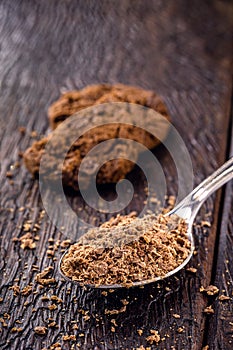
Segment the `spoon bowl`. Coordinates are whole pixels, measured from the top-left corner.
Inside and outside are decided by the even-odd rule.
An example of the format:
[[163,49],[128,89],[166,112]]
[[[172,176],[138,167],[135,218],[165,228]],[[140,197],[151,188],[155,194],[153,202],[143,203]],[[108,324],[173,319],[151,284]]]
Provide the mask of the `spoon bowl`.
[[[190,242],[190,251],[186,259],[178,266],[174,269],[170,271],[165,275],[145,280],[130,283],[128,287],[137,286],[141,286],[164,279],[173,275],[185,267],[190,260],[193,254],[195,246],[194,244],[193,229],[193,224],[198,211],[206,199],[214,192],[222,186],[227,182],[233,178],[233,156],[217,170],[199,185],[174,208],[164,216],[169,216],[174,214],[185,220],[187,224],[187,235]],[[63,258],[67,254],[66,250],[59,262],[59,271],[61,275],[65,280],[69,282],[73,282],[79,285],[84,285],[87,287],[105,289],[113,289],[125,287],[125,285],[119,284],[96,285],[92,284],[83,284],[70,278],[63,274],[61,266]]]

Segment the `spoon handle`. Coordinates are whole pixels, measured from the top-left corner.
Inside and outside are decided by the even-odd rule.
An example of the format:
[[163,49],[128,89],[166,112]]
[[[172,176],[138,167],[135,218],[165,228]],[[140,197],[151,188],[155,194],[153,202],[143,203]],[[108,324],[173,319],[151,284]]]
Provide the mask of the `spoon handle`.
[[176,214],[187,220],[191,221],[196,215],[198,211],[203,203],[211,194],[222,186],[227,182],[233,178],[233,156],[217,170],[211,175],[197,186],[193,191],[178,204],[169,214]]

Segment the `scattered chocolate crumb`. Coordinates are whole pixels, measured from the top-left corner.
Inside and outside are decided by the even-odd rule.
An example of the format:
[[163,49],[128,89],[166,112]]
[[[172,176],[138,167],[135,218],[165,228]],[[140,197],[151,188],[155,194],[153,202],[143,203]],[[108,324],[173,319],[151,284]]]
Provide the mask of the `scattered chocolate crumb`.
[[[34,241],[32,234],[28,232],[29,233],[27,233],[18,239],[21,243],[20,247],[23,249],[35,249],[36,247],[36,243]],[[25,223],[24,225],[26,225]]]
[[178,314],[173,314],[173,317],[177,319],[181,318],[182,317]]
[[60,243],[60,247],[65,248],[67,248],[69,245],[70,247],[71,241],[72,240],[68,239],[66,240],[65,240]]
[[58,327],[57,326],[57,325],[55,321],[54,321],[48,324],[49,329],[50,328]]
[[36,138],[38,135],[37,131],[31,131],[30,135],[32,138]]
[[147,341],[151,344],[155,343],[153,342],[158,343],[160,340],[160,336],[158,332],[159,331],[154,330],[150,330],[151,335],[146,338]]
[[139,329],[138,328],[137,333],[140,335],[138,336],[142,336],[143,332],[143,330]]
[[211,226],[210,222],[206,221],[201,221],[201,226],[203,227],[204,226],[211,227]]
[[53,272],[53,267],[51,266],[46,267],[42,272],[41,272],[37,274],[35,278],[36,282],[37,282],[42,285],[47,285],[53,283],[57,282],[56,281],[55,278],[49,278],[48,275],[49,275],[52,270]]
[[215,286],[213,285],[209,285],[209,286],[205,288],[202,286],[201,285],[200,292],[204,292],[208,295],[211,296],[215,295],[219,293],[219,289]]
[[61,271],[68,277],[83,284],[101,285],[120,284],[129,286],[134,282],[153,279],[157,277],[162,277],[177,267],[186,259],[189,254],[191,245],[186,234],[187,229],[187,225],[185,221],[175,215],[167,217],[161,214],[158,216],[152,215],[148,215],[142,218],[137,218],[130,216],[118,216],[109,220],[98,228],[89,230],[79,241],[71,246],[61,262]]
[[22,126],[21,125],[18,129],[19,132],[24,135],[26,132],[26,128]]
[[212,306],[210,306],[212,305],[208,306],[204,309],[204,313],[210,314],[214,314],[214,310]]
[[84,321],[88,321],[90,318],[90,316],[89,315],[85,315],[83,318]]
[[23,330],[23,328],[21,327],[13,327],[11,330],[12,333],[22,332]]
[[180,327],[177,329],[178,333],[182,333],[184,330],[184,328]]
[[112,315],[122,313],[126,311],[126,306],[124,306],[118,310],[117,309],[109,310],[105,309],[105,314],[109,314]]
[[49,310],[53,310],[57,309],[57,305],[56,304],[52,304],[48,306],[48,308]]
[[115,319],[111,319],[111,323],[116,327],[117,327],[117,324]]
[[102,295],[107,296],[108,295],[107,291],[105,291],[101,292]]
[[13,290],[13,295],[15,296],[19,295],[20,291],[20,287],[18,285],[14,285],[10,287],[9,286],[9,290]]
[[43,326],[38,326],[34,328],[34,332],[39,335],[45,335],[47,332],[47,327]]
[[218,299],[221,301],[231,300],[230,299],[230,297],[229,296],[221,295],[220,295]]
[[197,269],[193,267],[190,267],[186,269],[188,271],[195,274],[197,271]]
[[0,322],[2,323],[2,327],[7,327],[8,326],[4,319],[2,318],[0,318]]
[[29,285],[25,287],[21,290],[21,294],[25,296],[28,296],[32,291],[32,286]]
[[52,295],[50,298],[51,300],[56,302],[59,303],[63,303],[63,300],[55,295]]
[[76,340],[76,336],[74,335],[69,335],[67,334],[65,335],[61,338],[65,341]]
[[6,177],[11,179],[13,177],[13,173],[9,171],[6,172]]
[[61,343],[57,342],[55,343],[50,346],[50,350],[61,350]]
[[53,257],[55,253],[53,250],[47,250],[47,252],[46,252],[49,257]]

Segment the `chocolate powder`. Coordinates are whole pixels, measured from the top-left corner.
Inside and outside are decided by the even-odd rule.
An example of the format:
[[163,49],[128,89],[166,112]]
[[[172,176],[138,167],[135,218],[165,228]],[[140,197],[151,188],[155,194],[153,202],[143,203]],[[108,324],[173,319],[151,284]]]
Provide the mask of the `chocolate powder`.
[[111,285],[116,284],[129,285],[135,282],[153,279],[157,277],[163,277],[169,272],[173,270],[180,265],[188,257],[191,248],[191,244],[187,236],[187,225],[185,220],[175,215],[170,216],[158,215],[149,215],[137,219],[134,215],[118,216],[109,220],[98,228],[89,230],[78,242],[70,246],[69,250],[64,256],[61,263],[61,271],[67,277],[82,284],[101,285]]

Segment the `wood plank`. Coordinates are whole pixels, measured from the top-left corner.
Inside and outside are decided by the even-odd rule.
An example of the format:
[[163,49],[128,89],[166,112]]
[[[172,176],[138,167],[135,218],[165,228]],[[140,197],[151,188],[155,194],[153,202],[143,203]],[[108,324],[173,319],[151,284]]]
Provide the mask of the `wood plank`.
[[[209,303],[212,303],[215,311],[214,315],[209,319],[208,330],[206,333],[206,344],[208,344],[210,349],[222,349],[227,350],[232,348],[233,340],[233,284],[233,263],[232,259],[233,227],[232,217],[233,207],[233,184],[231,180],[226,187],[223,204],[223,209],[221,225],[219,227],[219,241],[216,260],[217,262],[213,272],[213,282],[219,289],[219,293],[220,299],[222,295],[229,297],[229,300],[220,300],[216,297],[215,300],[210,300]],[[231,138],[232,146],[229,155],[233,157],[233,132],[231,132]]]
[[[52,344],[60,342],[63,349],[70,349],[72,344],[80,343],[81,349],[128,349],[149,345],[146,339],[152,329],[157,329],[163,339],[159,345],[153,345],[151,349],[200,349],[203,339],[205,320],[202,312],[208,301],[199,292],[200,286],[210,284],[220,201],[220,193],[207,201],[200,212],[194,232],[196,236],[197,255],[192,259],[191,265],[199,268],[196,275],[183,271],[167,281],[141,289],[119,290],[105,296],[94,290],[86,291],[68,283],[61,281],[57,274],[57,261],[47,258],[48,239],[52,237],[56,240],[69,236],[74,240],[77,235],[65,220],[66,234],[61,234],[51,223],[46,215],[40,219],[43,208],[40,198],[37,181],[33,181],[23,166],[11,168],[19,160],[18,152],[26,149],[33,140],[31,131],[36,130],[40,137],[48,131],[46,111],[50,103],[56,99],[61,91],[100,82],[121,82],[153,89],[162,95],[170,111],[173,123],[185,142],[192,158],[196,184],[223,163],[225,157],[231,87],[230,74],[231,57],[230,52],[231,24],[226,14],[228,4],[219,6],[218,1],[212,3],[162,2],[136,1],[133,7],[130,1],[122,1],[115,7],[109,1],[63,2],[15,2],[13,7],[7,0],[0,3],[1,48],[0,65],[1,93],[0,99],[1,131],[1,262],[0,297],[2,297],[0,317],[5,317],[6,327],[2,324],[0,346],[4,349],[49,349]],[[12,243],[12,238],[23,236],[23,224],[30,219],[32,226],[40,220],[39,240],[34,251],[21,250],[19,243]],[[168,179],[168,194],[176,194],[177,187],[174,168],[167,153],[161,147],[154,152],[163,166]],[[130,176],[138,194],[125,211],[140,210],[146,196],[144,192],[145,180],[136,170]],[[53,266],[56,284],[41,289],[35,281],[37,271],[33,271],[33,264],[39,265],[39,271],[49,265]],[[106,220],[108,215],[98,215],[84,204],[79,196],[73,199],[76,208],[81,208],[83,217],[92,222],[96,217],[99,222]],[[21,290],[31,282],[34,294],[14,296],[10,286],[19,283]],[[50,296],[54,294],[64,301],[56,310],[48,310],[51,301],[42,301],[43,294]],[[35,335],[33,328],[37,326],[47,326],[51,322],[53,317],[59,327],[49,328],[46,336]],[[128,302],[125,312],[110,316],[105,310],[121,309],[125,298]],[[78,340],[71,342],[62,340],[63,334],[74,334]],[[207,219],[211,222],[212,228],[202,228],[200,222]],[[5,175],[10,169],[13,174],[13,184]],[[26,126],[25,136],[18,132],[18,126]],[[12,332],[12,327],[22,327],[22,332]],[[116,319],[116,330],[112,332],[112,319]],[[72,329],[74,321],[78,321],[79,329]],[[54,257],[59,260],[61,252],[59,248]],[[90,320],[84,315],[82,310],[89,311]],[[142,336],[137,333],[138,328],[143,330]],[[172,314],[180,314],[181,318],[175,318]],[[179,327],[183,327],[182,334],[177,331]]]

